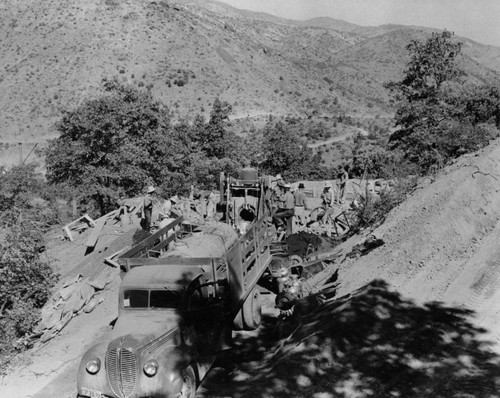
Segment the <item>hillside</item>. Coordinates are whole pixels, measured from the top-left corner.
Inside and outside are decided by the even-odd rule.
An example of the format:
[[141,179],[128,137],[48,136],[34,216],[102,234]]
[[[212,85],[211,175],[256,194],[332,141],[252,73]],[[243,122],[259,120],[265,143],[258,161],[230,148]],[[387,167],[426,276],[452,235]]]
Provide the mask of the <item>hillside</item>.
[[[278,325],[275,313],[266,313],[263,326],[255,333],[237,334],[233,349],[217,364],[201,387],[202,396],[263,397],[299,396],[322,397],[384,397],[389,396],[416,397],[498,397],[498,365],[500,361],[500,267],[499,263],[500,215],[500,140],[478,152],[464,156],[432,178],[422,181],[406,201],[393,210],[382,227],[354,236],[334,249],[338,259],[314,280],[325,281],[335,269],[339,269],[337,300],[318,311],[305,310],[298,323]],[[105,277],[113,282],[98,294],[105,301],[93,312],[75,317],[56,338],[29,351],[30,362],[12,371],[0,384],[1,396],[66,397],[74,393],[76,368],[83,351],[97,339],[106,339],[116,312],[116,292],[119,281],[118,270],[101,264],[104,258],[134,240],[138,221],[122,234],[117,234],[113,225],[107,227],[94,253],[82,259],[86,232],[74,242],[51,242],[48,249],[64,279],[80,274],[85,278]],[[383,245],[363,255],[353,255],[355,246],[361,244],[371,234],[384,241]]]
[[[390,115],[393,111],[382,83],[398,77],[405,62],[405,44],[421,31],[412,28],[384,27],[370,33],[349,24],[327,19],[304,22],[290,21],[271,16],[238,10],[221,3],[205,1],[186,1],[91,0],[82,3],[78,0],[33,2],[26,0],[6,0],[0,6],[0,105],[3,110],[0,120],[1,143],[36,143],[57,135],[54,126],[63,109],[75,107],[84,99],[98,95],[102,78],[115,77],[150,90],[152,94],[167,104],[174,118],[191,117],[198,113],[207,115],[215,97],[219,96],[233,105],[233,118],[262,124],[270,114],[309,117],[316,115],[347,113],[355,117],[371,118]],[[469,72],[494,82],[498,75],[482,65],[498,69],[498,49],[468,41],[465,51],[478,62],[466,61]]]
[[500,192],[497,186],[500,175],[500,142],[498,141],[476,154],[466,155],[447,168],[431,182],[429,178],[400,206],[394,210],[384,224],[372,233],[385,241],[384,245],[356,261],[348,260],[341,267],[343,292],[351,291],[376,278],[384,279],[404,295],[415,299],[419,302],[440,301],[452,306],[477,311],[476,322],[490,333],[489,339],[495,343],[496,350],[500,352],[499,285],[498,240],[500,236]]

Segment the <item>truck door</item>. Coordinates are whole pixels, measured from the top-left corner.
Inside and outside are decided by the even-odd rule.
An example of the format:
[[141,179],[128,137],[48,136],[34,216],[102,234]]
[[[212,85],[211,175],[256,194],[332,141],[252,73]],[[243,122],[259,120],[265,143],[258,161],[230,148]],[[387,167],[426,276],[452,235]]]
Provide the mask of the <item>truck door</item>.
[[227,340],[220,337],[226,335],[227,322],[224,311],[224,303],[219,299],[208,294],[208,288],[205,282],[205,277],[202,275],[190,283],[187,290],[187,315],[194,331],[196,342],[196,347],[200,353],[209,355],[226,348]]

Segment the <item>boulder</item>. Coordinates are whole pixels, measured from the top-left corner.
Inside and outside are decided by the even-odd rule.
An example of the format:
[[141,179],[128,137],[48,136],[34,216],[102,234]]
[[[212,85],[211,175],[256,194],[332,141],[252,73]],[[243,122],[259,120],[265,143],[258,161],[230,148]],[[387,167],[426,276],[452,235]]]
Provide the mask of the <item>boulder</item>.
[[98,278],[93,280],[89,280],[87,283],[96,290],[103,290],[107,283],[107,282],[103,276],[101,275],[100,274]]
[[90,301],[93,296],[95,292],[94,287],[93,287],[86,282],[84,282],[81,287],[80,290],[80,295],[83,302],[82,306],[86,304]]
[[63,307],[62,313],[64,318],[68,313],[74,314],[73,313],[79,312],[77,311],[85,304],[82,300],[79,289],[78,290],[74,292],[74,293],[66,302]]
[[104,301],[103,297],[98,299],[94,296],[83,308],[83,310],[85,313],[89,313],[93,311],[100,303]]
[[55,331],[60,332],[69,322],[72,318],[73,317],[73,313],[68,311],[58,323],[55,327],[54,330],[57,330]]
[[37,325],[37,330],[41,331],[45,329],[52,329],[60,320],[62,316],[63,312],[63,307],[57,308],[50,308],[42,310],[42,319],[38,326]]
[[60,289],[60,295],[63,300],[68,300],[79,287],[80,286],[76,283],[74,283],[72,284],[67,286]]

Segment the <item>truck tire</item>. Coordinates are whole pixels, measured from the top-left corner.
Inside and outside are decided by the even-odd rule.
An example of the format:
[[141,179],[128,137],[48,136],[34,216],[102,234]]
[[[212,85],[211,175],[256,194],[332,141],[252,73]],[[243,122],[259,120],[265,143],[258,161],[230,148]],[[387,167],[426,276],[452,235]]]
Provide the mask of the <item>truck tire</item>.
[[297,255],[293,255],[291,256],[290,257],[290,267],[295,267],[300,265],[303,263],[303,259],[299,256]]
[[196,375],[195,371],[192,365],[190,365],[183,371],[183,383],[181,389],[180,398],[195,398],[196,394],[196,388],[197,384]]
[[242,310],[243,316],[243,322],[244,330],[250,331],[255,330],[259,327],[261,322],[262,316],[261,310],[262,310],[260,298],[260,293],[256,285],[243,304]]

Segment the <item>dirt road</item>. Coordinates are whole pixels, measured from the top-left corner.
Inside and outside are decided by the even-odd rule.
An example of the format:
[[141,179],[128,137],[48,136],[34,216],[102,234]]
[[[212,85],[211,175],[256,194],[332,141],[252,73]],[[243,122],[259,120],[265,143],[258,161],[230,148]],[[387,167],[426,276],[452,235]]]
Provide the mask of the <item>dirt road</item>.
[[357,131],[355,131],[348,133],[335,137],[333,137],[327,140],[308,144],[307,147],[312,148],[317,148],[323,145],[329,145],[329,144],[342,141],[349,137],[353,136],[358,133],[362,134],[362,135],[366,136],[370,133],[369,132],[361,128],[351,127]]

